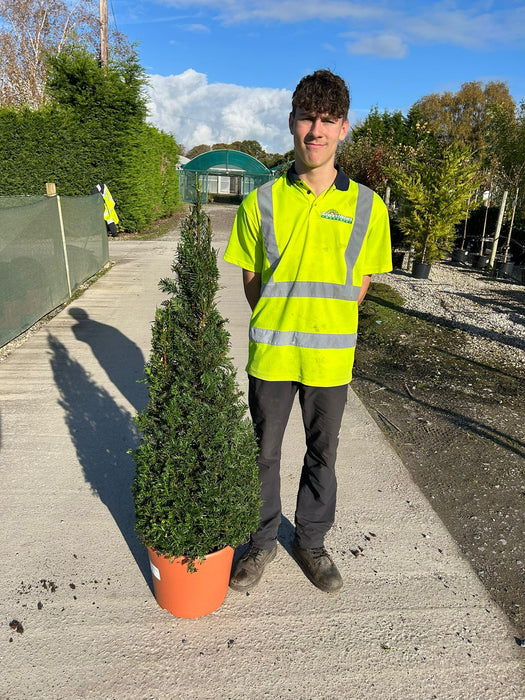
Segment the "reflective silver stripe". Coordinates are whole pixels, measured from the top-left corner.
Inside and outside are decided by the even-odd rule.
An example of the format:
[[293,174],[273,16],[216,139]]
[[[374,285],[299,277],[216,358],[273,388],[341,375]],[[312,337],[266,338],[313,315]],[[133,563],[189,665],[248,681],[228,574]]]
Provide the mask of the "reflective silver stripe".
[[347,267],[347,285],[351,284],[352,278],[353,268],[356,263],[360,253],[369,225],[373,202],[374,191],[363,185],[358,184],[358,195],[354,223],[352,231],[345,254],[345,259]]
[[250,340],[257,343],[267,344],[275,346],[289,346],[318,349],[346,349],[355,347],[356,343],[356,334],[333,334],[307,333],[295,331],[281,331],[251,327],[249,334]]
[[272,191],[273,182],[269,182],[257,190],[257,199],[261,220],[261,226],[266,253],[271,269],[270,277],[261,287],[261,296],[270,297],[290,297],[331,298],[350,301],[357,301],[361,287],[353,285],[353,269],[360,253],[369,224],[373,203],[373,191],[362,185],[358,184],[358,195],[353,227],[345,253],[345,259],[347,270],[345,284],[314,281],[294,281],[274,282],[273,274],[280,261],[280,254],[278,248],[275,230]]
[[269,181],[257,189],[257,201],[261,219],[261,226],[266,253],[266,255],[273,273],[280,260],[280,256],[275,233],[273,203],[272,191],[273,181]]
[[293,282],[281,282],[277,283],[273,282],[265,287],[263,296],[268,297],[296,297],[319,298],[327,298],[350,301],[357,301],[360,293],[361,287],[350,285],[345,285],[334,283],[312,282],[305,282],[295,281]]

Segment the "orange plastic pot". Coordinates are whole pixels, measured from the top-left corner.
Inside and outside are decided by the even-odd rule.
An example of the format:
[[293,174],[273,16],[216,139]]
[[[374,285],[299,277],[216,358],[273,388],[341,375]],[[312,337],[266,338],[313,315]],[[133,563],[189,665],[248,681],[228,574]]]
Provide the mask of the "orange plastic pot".
[[171,561],[168,557],[159,554],[154,550],[148,547],[149,560],[152,572],[155,597],[159,605],[177,617],[186,618],[197,618],[208,614],[219,608],[224,601],[228,588],[234,551],[230,546],[208,555],[202,563],[195,562],[196,571],[190,573],[187,569],[187,559],[180,557]]

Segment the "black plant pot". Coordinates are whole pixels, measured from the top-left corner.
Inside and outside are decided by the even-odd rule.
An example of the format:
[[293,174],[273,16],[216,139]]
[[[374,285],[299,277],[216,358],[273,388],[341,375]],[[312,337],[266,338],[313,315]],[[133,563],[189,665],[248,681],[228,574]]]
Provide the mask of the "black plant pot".
[[418,262],[414,262],[412,269],[412,277],[419,279],[427,279],[429,276],[431,265],[426,263]]
[[511,277],[512,275],[513,270],[514,266],[514,263],[510,262],[502,262],[498,264],[497,269],[499,273],[500,276],[507,277]]
[[392,253],[392,260],[393,268],[396,269],[402,269],[405,256],[405,252],[396,252]]
[[483,270],[488,266],[490,258],[485,255],[476,254],[472,256],[472,264],[475,268]]
[[468,251],[461,249],[455,249],[452,254],[452,260],[456,262],[463,263],[467,261],[469,255]]

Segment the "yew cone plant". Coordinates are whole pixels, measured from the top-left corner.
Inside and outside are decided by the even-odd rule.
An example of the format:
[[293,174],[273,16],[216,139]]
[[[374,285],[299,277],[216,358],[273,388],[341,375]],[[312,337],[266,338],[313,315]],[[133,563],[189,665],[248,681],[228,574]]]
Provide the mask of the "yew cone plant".
[[440,260],[453,249],[456,235],[455,226],[466,217],[468,199],[479,184],[479,168],[468,149],[452,145],[443,149],[435,148],[428,149],[424,156],[408,161],[408,168],[395,168],[390,171],[394,188],[402,203],[398,224],[413,248],[416,261],[429,264]]
[[215,302],[218,285],[217,256],[211,245],[211,225],[197,201],[182,224],[181,239],[172,268],[176,278],[161,280],[160,287],[169,296],[157,311],[152,333],[151,355],[145,369],[150,404],[136,418],[143,439],[132,453],[136,463],[136,475],[132,486],[136,513],[136,527],[146,545],[169,557],[186,557],[191,571],[194,562],[227,545],[234,547],[243,542],[258,526],[260,497],[256,459],[257,447],[251,423],[245,416],[246,407],[236,384],[235,370],[229,356],[229,336]]

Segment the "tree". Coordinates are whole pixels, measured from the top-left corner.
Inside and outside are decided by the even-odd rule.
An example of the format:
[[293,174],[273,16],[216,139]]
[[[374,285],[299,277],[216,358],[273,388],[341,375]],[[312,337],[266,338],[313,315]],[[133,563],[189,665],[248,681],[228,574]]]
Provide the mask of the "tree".
[[491,152],[500,164],[503,170],[506,184],[515,189],[519,187],[522,191],[525,187],[525,101],[522,101],[515,112],[511,114],[499,105],[493,105],[490,116],[490,144]]
[[375,106],[361,123],[352,128],[349,136],[338,148],[336,159],[346,173],[353,179],[368,186],[383,196],[385,192],[389,176],[389,171],[394,165],[406,169],[420,144],[437,145],[437,139],[425,123],[418,108],[412,108],[406,117],[399,111],[391,112],[385,111],[380,113]]
[[511,219],[507,239],[507,246],[509,245],[511,237],[516,214],[525,199],[525,101],[522,101],[512,116],[499,105],[495,105],[491,111],[490,138],[490,146],[492,154],[499,164],[502,172],[501,180],[505,188],[509,190],[513,198],[510,214]]
[[384,110],[381,114],[377,107],[372,108],[364,120],[353,127],[351,131],[351,140],[356,141],[364,137],[370,139],[375,144],[390,139],[396,143],[402,143],[406,141],[405,137],[404,120],[402,112],[398,111],[391,112]]
[[201,154],[211,150],[211,146],[204,144],[199,145],[195,146],[188,150],[185,156],[191,160]]
[[133,488],[138,531],[146,545],[171,558],[187,556],[188,566],[227,545],[234,547],[243,542],[257,527],[259,520],[260,490],[256,460],[257,446],[251,422],[245,416],[246,407],[236,384],[236,373],[229,355],[229,335],[215,301],[219,285],[216,251],[212,248],[210,223],[197,201],[181,225],[181,238],[172,270],[176,277],[161,280],[160,287],[168,297],[157,310],[152,332],[152,350],[145,370],[149,393],[149,404],[136,418],[143,439],[133,453],[137,467]]
[[85,50],[74,48],[69,48],[60,53],[48,57],[49,74],[47,81],[47,91],[53,102],[65,108],[73,108],[76,117],[82,119],[93,118],[99,121],[115,116],[120,123],[129,117],[143,121],[147,114],[145,87],[146,81],[144,70],[138,61],[136,55],[132,54],[120,61],[113,61],[109,67],[101,68],[96,58]]
[[235,141],[230,144],[229,148],[245,153],[263,162],[261,159],[265,159],[266,153],[259,142],[255,140],[245,140],[243,141]]
[[479,184],[480,172],[479,163],[465,146],[450,144],[443,148],[427,146],[412,157],[409,168],[405,169],[398,166],[391,168],[390,173],[395,191],[402,201],[401,211],[398,222],[401,229],[414,249],[416,261],[430,264],[442,258],[453,249],[455,238],[455,227],[465,216],[469,197]]
[[338,148],[336,156],[336,161],[350,178],[369,187],[382,196],[384,196],[388,178],[388,167],[394,164],[395,160],[394,152],[395,148],[390,138],[375,143],[371,135],[364,133],[358,138],[343,142]]
[[515,104],[506,83],[499,81],[490,81],[484,85],[478,81],[472,81],[463,84],[460,89],[455,93],[448,91],[441,94],[434,93],[420,99],[415,104],[432,130],[448,142],[466,145],[472,150],[485,157],[487,151],[491,109],[496,105],[509,114],[514,114]]
[[[47,70],[46,59],[49,54],[59,54],[68,46],[75,45],[84,47],[96,53],[99,42],[98,4],[91,0],[78,0],[73,4],[63,0],[0,0],[0,106],[27,106],[35,108],[43,104],[46,98],[45,87]],[[114,58],[121,58],[129,54],[131,49],[123,35],[113,30],[111,45],[111,53]]]

